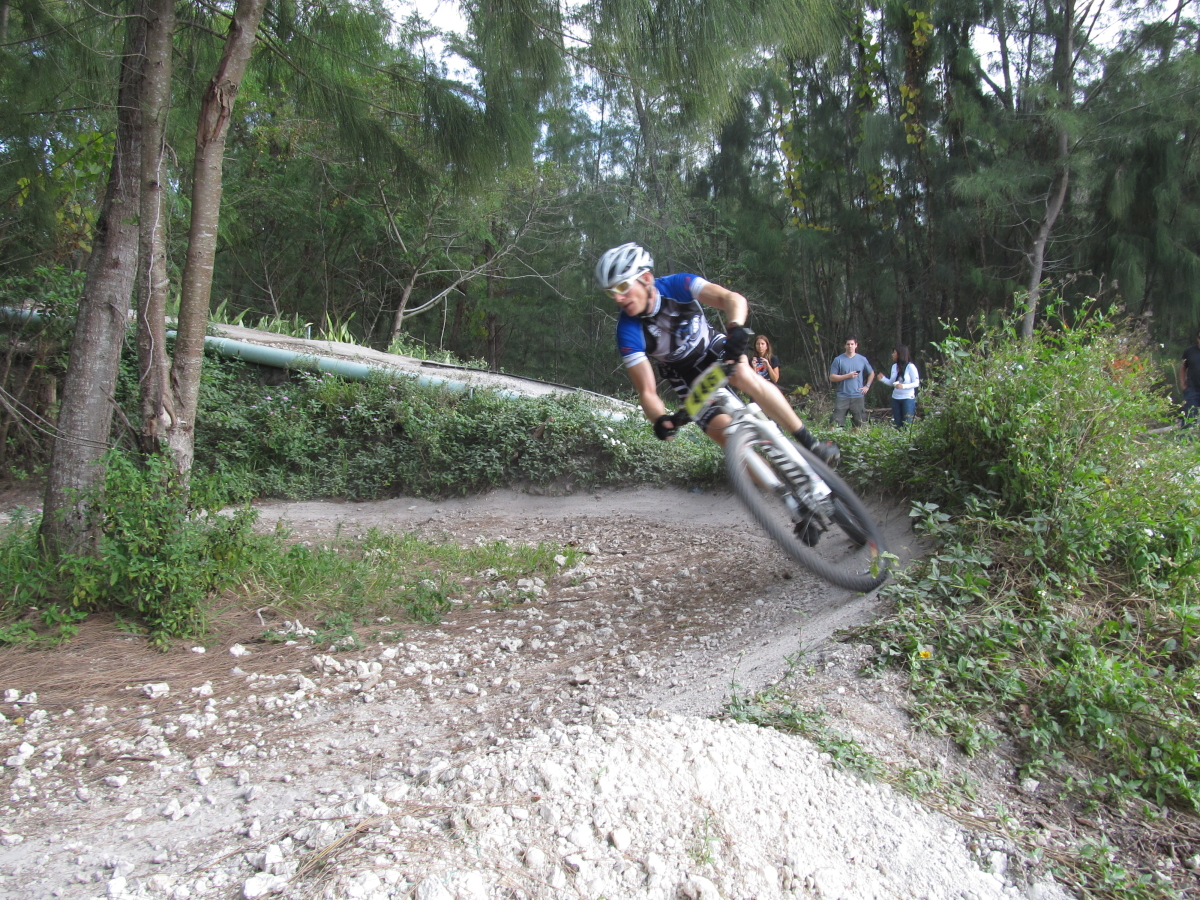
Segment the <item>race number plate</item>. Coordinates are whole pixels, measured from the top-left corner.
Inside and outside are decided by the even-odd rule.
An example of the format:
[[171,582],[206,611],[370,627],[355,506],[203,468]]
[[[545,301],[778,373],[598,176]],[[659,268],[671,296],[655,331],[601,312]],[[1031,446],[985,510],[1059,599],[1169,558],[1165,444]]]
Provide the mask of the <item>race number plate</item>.
[[727,383],[728,377],[719,361],[702,373],[695,383],[684,402],[685,409],[691,418],[697,418],[707,405],[713,394]]

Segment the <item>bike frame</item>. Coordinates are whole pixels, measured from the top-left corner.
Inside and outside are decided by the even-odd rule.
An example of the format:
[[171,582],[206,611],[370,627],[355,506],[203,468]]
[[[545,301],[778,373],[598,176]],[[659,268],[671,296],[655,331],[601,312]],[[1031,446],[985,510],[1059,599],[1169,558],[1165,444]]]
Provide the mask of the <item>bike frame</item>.
[[804,516],[814,514],[820,518],[822,527],[829,527],[832,508],[831,491],[790,439],[775,422],[765,415],[756,403],[745,403],[727,386],[730,363],[718,362],[705,371],[695,382],[684,403],[687,412],[694,419],[710,406],[716,406],[733,420],[725,429],[726,436],[738,429],[751,428],[764,437],[762,450],[793,479],[796,489],[781,482],[762,460],[752,454],[747,457],[747,465],[752,477],[759,485],[776,493],[791,507],[794,521],[799,522]]

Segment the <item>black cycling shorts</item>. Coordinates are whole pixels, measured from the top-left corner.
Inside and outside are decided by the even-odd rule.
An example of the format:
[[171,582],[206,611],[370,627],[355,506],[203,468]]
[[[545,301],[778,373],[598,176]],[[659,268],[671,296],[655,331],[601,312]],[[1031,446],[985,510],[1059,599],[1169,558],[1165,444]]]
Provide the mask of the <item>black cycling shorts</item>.
[[[693,383],[713,364],[721,359],[725,342],[724,335],[718,335],[717,339],[711,342],[705,354],[673,364],[660,363],[661,374],[671,385],[681,400],[686,399]],[[714,404],[706,408],[698,419],[693,420],[702,430],[706,430],[713,418],[721,413],[720,406]]]

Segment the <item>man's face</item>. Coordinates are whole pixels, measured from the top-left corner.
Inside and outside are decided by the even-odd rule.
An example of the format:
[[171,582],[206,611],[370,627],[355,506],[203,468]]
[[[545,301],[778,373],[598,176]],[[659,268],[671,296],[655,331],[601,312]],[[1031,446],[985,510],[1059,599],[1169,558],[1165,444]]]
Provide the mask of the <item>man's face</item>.
[[613,293],[620,285],[607,290],[624,313],[631,316],[637,316],[645,314],[650,308],[652,300],[652,289],[653,275],[649,272],[643,272],[632,281],[627,283],[627,290],[620,293]]
[[851,357],[855,355],[857,347],[857,342],[852,339],[846,341],[844,346],[845,348],[845,356]]

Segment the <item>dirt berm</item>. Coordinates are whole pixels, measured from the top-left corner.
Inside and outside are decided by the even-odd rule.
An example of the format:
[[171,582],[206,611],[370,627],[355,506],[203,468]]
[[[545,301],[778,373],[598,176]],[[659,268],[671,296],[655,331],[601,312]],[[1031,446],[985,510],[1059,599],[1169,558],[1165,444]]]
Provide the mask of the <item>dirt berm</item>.
[[[105,897],[556,898],[978,898],[1062,896],[1015,848],[985,828],[995,804],[1015,805],[1011,768],[998,757],[970,766],[947,745],[912,731],[898,680],[858,675],[868,647],[829,643],[833,631],[871,618],[876,600],[830,588],[805,575],[768,543],[729,494],[643,489],[553,498],[510,492],[443,502],[403,499],[374,503],[262,503],[263,526],[285,520],[298,540],[318,542],[376,527],[410,530],[437,540],[574,541],[587,562],[531,588],[536,598],[507,608],[465,601],[437,627],[379,621],[361,650],[340,653],[316,645],[287,605],[219,615],[204,643],[157,654],[112,622],[88,622],[78,639],[56,652],[0,651],[1,726],[0,898]],[[720,718],[724,702],[786,677],[789,689],[827,712],[830,724],[885,762],[977,781],[980,830],[966,829],[885,786],[849,775],[805,739]],[[892,548],[904,557],[914,548],[904,512],[879,507]],[[479,572],[476,597],[517,588]],[[260,642],[265,629],[294,629],[292,644]]]

